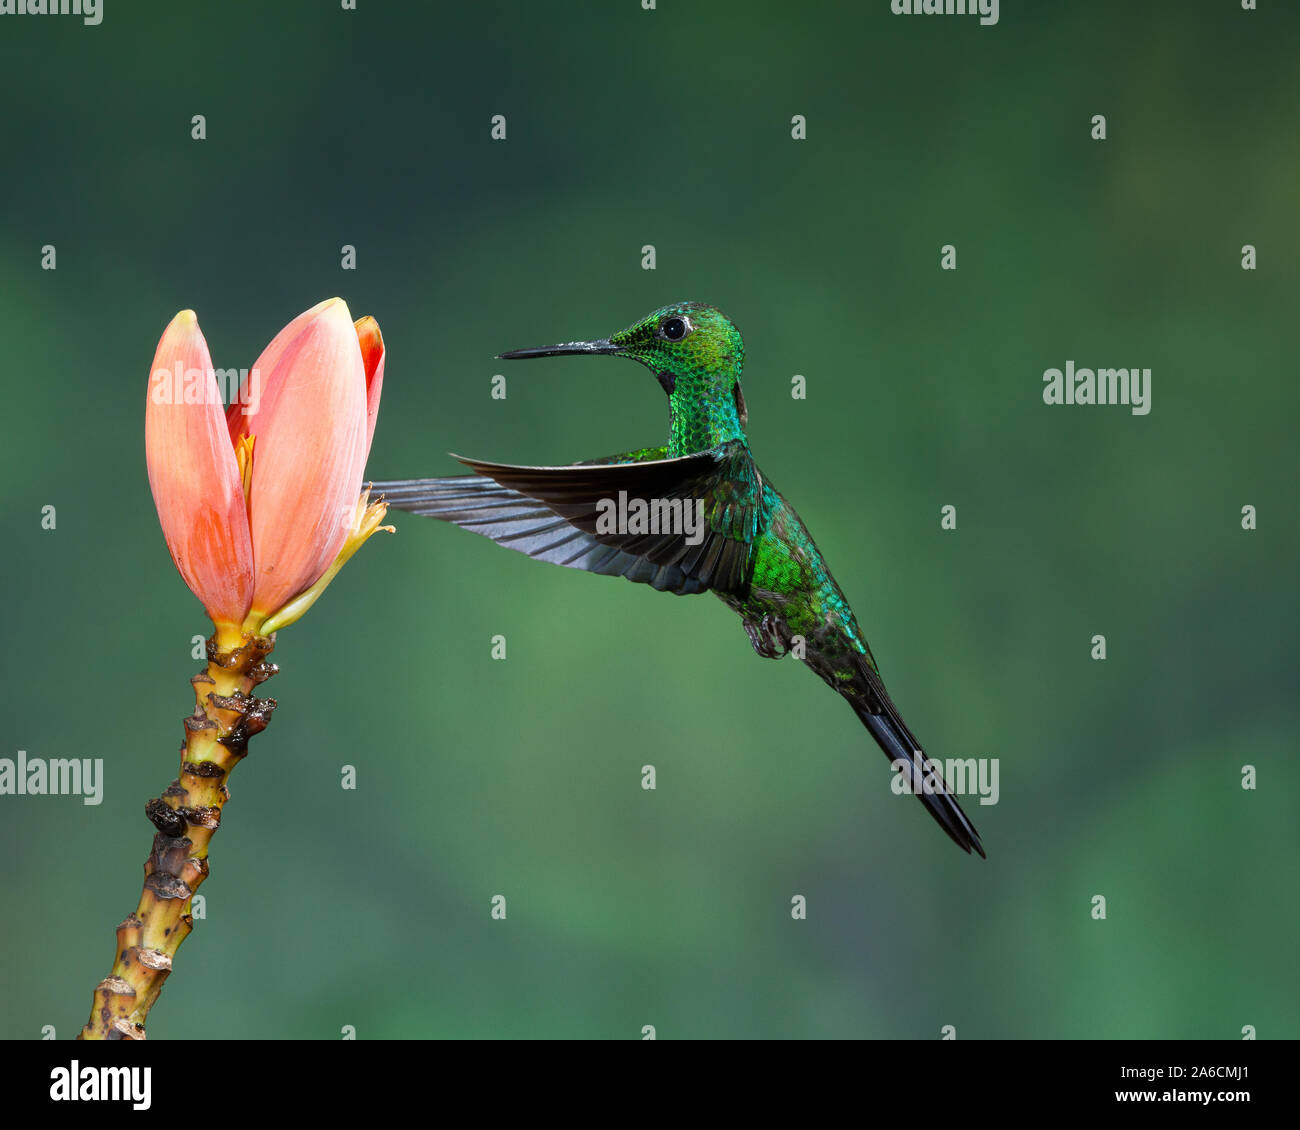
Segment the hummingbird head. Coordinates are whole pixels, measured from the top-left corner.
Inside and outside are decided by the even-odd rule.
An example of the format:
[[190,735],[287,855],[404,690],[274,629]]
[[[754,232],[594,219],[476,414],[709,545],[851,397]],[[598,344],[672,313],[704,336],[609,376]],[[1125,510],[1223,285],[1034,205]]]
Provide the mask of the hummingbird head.
[[638,322],[611,336],[609,340],[615,354],[639,361],[652,371],[669,394],[673,393],[679,380],[689,380],[700,385],[699,392],[714,390],[729,393],[738,380],[743,361],[743,341],[739,332],[727,316],[715,307],[697,302],[678,302],[654,311]]
[[572,342],[508,352],[499,355],[502,360],[573,354],[594,354],[620,356],[636,360],[651,370],[670,397],[706,401],[721,398],[734,401],[736,412],[742,425],[747,415],[738,380],[743,366],[743,339],[732,321],[716,307],[686,300],[662,307],[606,339],[583,342]]

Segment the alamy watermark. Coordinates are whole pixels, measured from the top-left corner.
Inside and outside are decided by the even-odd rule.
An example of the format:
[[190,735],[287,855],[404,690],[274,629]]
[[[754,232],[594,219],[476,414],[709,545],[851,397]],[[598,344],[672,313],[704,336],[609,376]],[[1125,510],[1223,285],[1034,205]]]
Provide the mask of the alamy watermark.
[[191,405],[211,403],[240,404],[242,413],[249,416],[256,413],[260,402],[261,374],[258,368],[248,369],[186,368],[178,358],[171,367],[154,369],[150,379],[150,399],[155,405],[184,404]]
[[0,795],[81,795],[85,805],[95,806],[101,804],[103,797],[103,759],[28,758],[25,750],[18,750],[16,759],[0,758]]
[[1042,376],[1044,403],[1051,405],[1129,405],[1133,415],[1147,415],[1151,409],[1152,385],[1152,370],[1148,368],[1076,368],[1073,360],[1067,360],[1064,370],[1056,368],[1045,369]]
[[891,0],[890,6],[892,14],[899,15],[978,15],[980,24],[986,26],[996,25],[999,18],[999,0]]
[[130,1102],[134,1110],[148,1110],[151,1106],[151,1066],[82,1066],[79,1060],[73,1059],[68,1066],[51,1069],[49,1095],[51,1101]]
[[0,0],[0,15],[25,15],[36,16],[43,15],[82,16],[84,24],[92,26],[99,25],[103,18],[103,0]]
[[698,546],[705,537],[704,499],[657,499],[629,498],[626,491],[620,491],[617,499],[603,498],[597,501],[596,533],[600,535],[621,534],[663,534],[682,535],[687,546]]
[[1000,794],[1000,764],[998,758],[951,758],[944,760],[932,759],[918,751],[913,762],[899,757],[890,763],[894,774],[890,789],[897,795],[927,794],[962,795],[978,795],[980,806],[997,805]]

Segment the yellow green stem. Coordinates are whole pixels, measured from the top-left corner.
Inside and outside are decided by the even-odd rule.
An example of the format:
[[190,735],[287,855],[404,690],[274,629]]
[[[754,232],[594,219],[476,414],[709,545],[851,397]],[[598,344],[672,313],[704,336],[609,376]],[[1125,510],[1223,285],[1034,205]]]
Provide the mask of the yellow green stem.
[[185,733],[179,777],[157,798],[149,801],[144,808],[157,830],[145,869],[143,888],[137,909],[118,926],[113,970],[96,988],[90,1018],[77,1039],[144,1039],[146,1017],[170,972],[176,952],[192,928],[191,905],[193,895],[208,874],[208,845],[220,822],[230,772],[246,754],[247,739],[266,727],[276,701],[253,697],[252,691],[278,669],[266,660],[274,646],[274,638],[246,633],[231,624],[218,625],[207,645],[208,667],[192,678],[196,702],[195,712],[184,719]]

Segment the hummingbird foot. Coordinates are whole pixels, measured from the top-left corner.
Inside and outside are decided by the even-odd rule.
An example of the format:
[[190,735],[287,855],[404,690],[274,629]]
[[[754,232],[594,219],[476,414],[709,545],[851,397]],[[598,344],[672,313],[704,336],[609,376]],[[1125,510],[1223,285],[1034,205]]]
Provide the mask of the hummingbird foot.
[[783,619],[766,612],[759,620],[743,619],[743,626],[757,655],[767,658],[781,658],[787,653],[791,638],[788,626]]

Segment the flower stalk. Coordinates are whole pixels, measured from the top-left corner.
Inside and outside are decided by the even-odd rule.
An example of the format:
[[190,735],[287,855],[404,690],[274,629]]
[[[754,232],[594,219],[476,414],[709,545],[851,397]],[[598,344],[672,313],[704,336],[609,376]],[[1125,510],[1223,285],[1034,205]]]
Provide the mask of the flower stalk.
[[192,929],[191,905],[194,894],[209,873],[209,847],[229,795],[227,783],[232,770],[246,754],[248,739],[266,727],[277,702],[253,696],[254,689],[279,669],[267,659],[274,646],[274,637],[247,635],[227,625],[219,627],[207,643],[208,667],[191,678],[196,702],[194,712],[184,719],[185,740],[182,746],[180,774],[162,794],[145,804],[145,812],[156,828],[138,906],[117,928],[116,958],[110,974],[96,986],[90,1018],[77,1039],[144,1039],[146,1018],[172,968],[177,951]]

